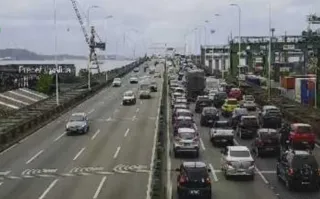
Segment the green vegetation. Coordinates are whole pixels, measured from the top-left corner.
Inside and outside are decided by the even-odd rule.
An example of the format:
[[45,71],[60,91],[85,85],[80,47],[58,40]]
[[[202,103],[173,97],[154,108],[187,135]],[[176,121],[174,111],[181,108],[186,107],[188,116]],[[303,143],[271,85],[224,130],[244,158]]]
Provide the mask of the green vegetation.
[[52,75],[46,74],[41,74],[39,79],[37,83],[37,87],[36,87],[38,92],[41,92],[46,94],[50,94],[50,90],[51,90],[50,88],[53,82],[53,78]]

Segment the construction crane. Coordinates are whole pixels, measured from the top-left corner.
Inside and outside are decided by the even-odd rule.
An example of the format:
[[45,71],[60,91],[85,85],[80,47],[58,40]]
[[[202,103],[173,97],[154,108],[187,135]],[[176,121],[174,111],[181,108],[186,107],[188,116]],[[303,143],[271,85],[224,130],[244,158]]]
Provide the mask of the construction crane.
[[[91,34],[90,38],[87,31],[85,27],[85,25],[79,10],[77,6],[77,4],[75,0],[70,0],[71,2],[76,15],[81,27],[83,33],[85,38],[85,40],[89,47],[89,62],[90,64],[93,60],[97,67],[95,68],[87,68],[90,69],[97,69],[98,71],[98,73],[100,73],[100,69],[98,60],[97,55],[95,49],[99,49],[105,51],[105,50],[106,45],[104,41],[103,43],[92,25],[90,33],[92,33]],[[99,41],[97,42],[95,41],[95,37],[97,37]],[[88,70],[89,75],[90,74],[90,70]]]

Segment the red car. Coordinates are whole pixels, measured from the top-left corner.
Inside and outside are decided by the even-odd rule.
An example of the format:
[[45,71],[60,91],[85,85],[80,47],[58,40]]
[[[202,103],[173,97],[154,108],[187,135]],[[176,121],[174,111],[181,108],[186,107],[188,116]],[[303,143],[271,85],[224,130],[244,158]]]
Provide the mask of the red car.
[[235,98],[239,101],[242,100],[242,91],[238,88],[232,88],[228,94],[228,98]]
[[294,146],[294,148],[299,147],[309,147],[313,150],[315,146],[316,136],[312,129],[311,125],[302,123],[293,123],[295,124],[291,124],[291,128],[289,136],[289,141],[292,146]]

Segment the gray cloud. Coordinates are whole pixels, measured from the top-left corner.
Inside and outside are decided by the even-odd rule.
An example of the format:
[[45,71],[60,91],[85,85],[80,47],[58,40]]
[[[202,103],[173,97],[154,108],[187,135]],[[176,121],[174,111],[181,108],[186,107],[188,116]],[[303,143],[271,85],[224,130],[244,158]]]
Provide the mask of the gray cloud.
[[[88,8],[93,5],[101,6],[90,11],[90,22],[95,25],[99,34],[104,40],[107,36],[108,45],[107,53],[120,53],[132,56],[134,45],[138,54],[144,52],[147,45],[153,42],[165,42],[178,47],[184,46],[184,35],[188,33],[187,40],[190,47],[195,43],[196,34],[189,32],[196,27],[206,25],[207,31],[207,43],[225,44],[231,31],[235,37],[237,33],[237,20],[238,14],[236,8],[230,7],[226,1],[219,2],[204,0],[160,0],[156,1],[144,0],[77,0],[82,15],[86,14]],[[53,21],[53,0],[8,0],[1,3],[0,12],[1,25],[0,42],[1,47],[17,47],[26,48],[41,53],[53,53],[54,32]],[[276,30],[276,34],[283,34],[286,30],[287,34],[299,34],[307,25],[305,19],[307,14],[316,12],[316,8],[320,6],[320,0],[315,0],[240,0],[238,1],[229,1],[237,3],[242,7],[242,35],[268,35],[268,2],[272,4],[272,25]],[[57,0],[58,38],[59,53],[86,54],[88,50],[78,22],[72,7],[70,0]],[[113,15],[114,19],[103,20],[107,15]],[[203,28],[199,27],[202,37],[202,44],[204,35]],[[208,34],[211,29],[215,30],[215,34]],[[214,17],[215,13],[220,13],[221,17]],[[209,19],[210,23],[206,24],[205,20]],[[139,30],[136,34],[132,29]],[[126,38],[124,44],[124,31]]]

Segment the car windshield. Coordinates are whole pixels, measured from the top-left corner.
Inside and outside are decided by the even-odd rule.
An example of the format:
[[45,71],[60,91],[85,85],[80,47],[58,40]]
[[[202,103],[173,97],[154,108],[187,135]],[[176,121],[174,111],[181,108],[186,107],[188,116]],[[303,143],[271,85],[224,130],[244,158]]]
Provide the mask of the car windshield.
[[214,128],[221,128],[228,127],[229,126],[227,122],[217,122],[214,124]]
[[238,104],[237,100],[229,100],[231,99],[227,100],[227,104],[230,105],[237,105]]
[[236,110],[236,115],[247,115],[248,113],[247,109],[240,109]]
[[246,95],[248,96],[245,96],[245,101],[254,101],[254,97],[250,95]]
[[187,128],[193,128],[194,126],[192,122],[190,121],[192,120],[187,121],[189,120],[181,120],[177,122],[177,127],[182,128],[182,127]]
[[258,119],[256,118],[243,118],[243,120],[242,120],[244,124],[244,125],[257,126],[258,124]]
[[249,151],[232,151],[231,149],[230,154],[230,156],[233,157],[250,157],[250,155]]
[[227,97],[227,93],[223,92],[220,92],[215,95],[217,98],[226,99]]
[[190,179],[191,180],[199,180],[206,179],[208,177],[208,173],[206,168],[188,168],[187,170],[188,176]]
[[140,90],[148,90],[149,89],[149,85],[147,84],[141,84],[140,86]]
[[191,140],[195,138],[195,134],[194,133],[190,133],[182,132],[184,133],[179,133],[179,137],[182,139],[187,140]]
[[278,138],[278,136],[277,132],[273,132],[261,131],[260,133],[261,139],[266,140],[271,139],[273,140]]
[[217,110],[212,108],[208,109],[204,109],[204,113],[209,115],[210,114],[216,114],[217,112]]
[[208,99],[204,100],[200,100],[196,103],[199,105],[204,106],[211,106],[212,105],[212,101],[210,100],[206,100]]
[[191,117],[192,115],[192,113],[190,112],[178,112],[177,115],[180,116]]
[[314,168],[318,168],[318,164],[314,156],[310,155],[295,155],[293,159],[292,160],[292,167],[295,168],[302,168],[305,164],[309,165]]
[[129,97],[133,96],[133,93],[131,92],[126,92],[124,95],[124,96]]
[[84,121],[85,119],[83,116],[79,115],[75,115],[71,116],[69,121],[72,121],[70,122],[75,121]]
[[311,127],[309,126],[299,126],[296,128],[296,132],[299,133],[311,133],[312,131]]
[[121,81],[121,79],[119,78],[115,78],[114,81]]

